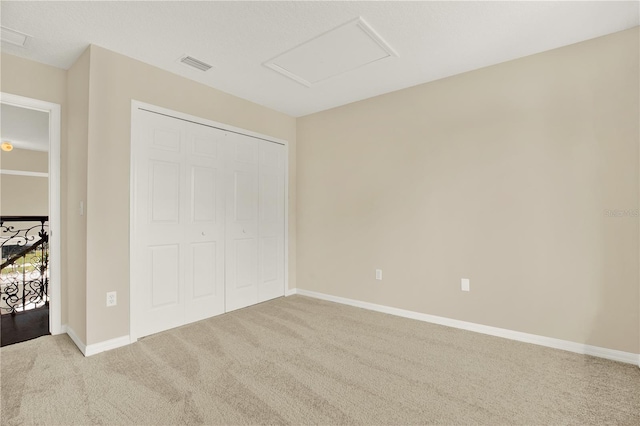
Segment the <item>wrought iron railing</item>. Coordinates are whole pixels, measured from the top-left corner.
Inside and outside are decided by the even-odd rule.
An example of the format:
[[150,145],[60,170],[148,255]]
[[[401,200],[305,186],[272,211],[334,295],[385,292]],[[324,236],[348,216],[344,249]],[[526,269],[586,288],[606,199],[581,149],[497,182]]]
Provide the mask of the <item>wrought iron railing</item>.
[[2,259],[0,270],[0,312],[15,315],[16,313],[43,306],[48,304],[49,262],[49,249],[48,216],[1,216],[0,221],[0,247]]

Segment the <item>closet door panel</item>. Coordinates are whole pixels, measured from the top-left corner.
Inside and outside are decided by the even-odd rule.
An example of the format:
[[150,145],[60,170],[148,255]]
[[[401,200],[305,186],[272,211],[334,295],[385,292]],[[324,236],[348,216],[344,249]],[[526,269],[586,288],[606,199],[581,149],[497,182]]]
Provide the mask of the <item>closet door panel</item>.
[[131,270],[132,335],[138,338],[284,295],[285,288],[285,174],[286,148],[279,144],[214,127],[139,109],[134,114],[132,153],[132,211]]
[[259,266],[258,301],[260,302],[279,297],[284,295],[284,221],[285,189],[284,174],[285,147],[279,144],[265,141],[260,142],[260,166],[259,179],[260,185],[259,208],[259,233],[260,237],[259,254]]
[[184,324],[184,279],[181,223],[185,212],[186,190],[184,160],[185,141],[181,122],[146,112],[140,112],[134,156],[136,162],[135,181],[135,223],[136,235],[132,252],[133,279],[135,327],[134,334],[140,337]]
[[258,162],[259,150],[258,140],[251,137],[229,133],[227,147],[227,165],[229,178],[226,193],[226,213],[225,217],[226,227],[226,286],[226,310],[230,311],[257,303],[258,299],[258,241],[259,189],[259,166]]
[[187,184],[189,188],[188,211],[183,224],[183,229],[186,246],[185,267],[185,314],[187,323],[224,313],[225,309],[224,284],[224,214],[224,190],[225,170],[224,145],[226,141],[225,131],[192,123],[185,122],[185,137],[187,142],[186,163],[189,170]]

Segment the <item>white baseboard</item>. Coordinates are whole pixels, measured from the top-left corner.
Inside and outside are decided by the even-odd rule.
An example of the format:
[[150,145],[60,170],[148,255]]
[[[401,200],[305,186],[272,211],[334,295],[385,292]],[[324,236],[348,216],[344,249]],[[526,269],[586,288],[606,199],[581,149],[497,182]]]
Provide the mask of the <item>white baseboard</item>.
[[61,324],[57,327],[53,326],[50,326],[50,331],[51,335],[54,335],[67,334],[67,325],[65,324]]
[[128,345],[132,342],[129,335],[125,335],[120,337],[101,342],[94,344],[87,345],[84,355],[88,357],[102,352],[114,349],[120,347]]
[[82,353],[82,354],[86,356],[86,345],[68,325],[63,325],[62,327],[64,331],[72,340],[78,348]]
[[296,294],[338,303],[375,311],[417,320],[485,334],[562,350],[633,364],[640,366],[640,354],[631,353],[558,339],[468,322],[391,307],[310,291],[298,288],[287,291],[287,296]]
[[130,337],[128,335],[98,343],[89,345],[86,345],[68,325],[62,325],[62,332],[67,334],[72,340],[85,357],[91,356],[99,353],[127,345],[131,343]]
[[285,297],[286,297],[297,294],[297,288],[292,288],[294,289],[287,289],[285,293]]

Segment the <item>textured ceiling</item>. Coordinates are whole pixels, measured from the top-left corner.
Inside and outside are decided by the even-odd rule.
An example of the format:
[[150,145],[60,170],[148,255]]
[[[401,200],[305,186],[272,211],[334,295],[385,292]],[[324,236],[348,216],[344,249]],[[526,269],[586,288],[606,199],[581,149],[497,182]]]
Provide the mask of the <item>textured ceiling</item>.
[[[2,42],[2,51],[66,69],[70,67],[85,48],[93,43],[238,96],[294,116],[300,116],[396,90],[623,30],[639,25],[639,2],[596,2],[331,2],[93,2],[15,2],[1,1],[1,25],[34,36],[25,49]],[[264,62],[306,41],[359,16],[364,18],[395,50],[399,56],[370,64],[306,87],[264,66]],[[186,53],[214,66],[205,73],[188,68],[176,61]]]
[[0,137],[2,141],[9,141],[17,148],[41,151],[48,151],[49,147],[49,115],[45,112],[15,106],[6,104],[1,104],[0,109],[1,122],[0,125]]

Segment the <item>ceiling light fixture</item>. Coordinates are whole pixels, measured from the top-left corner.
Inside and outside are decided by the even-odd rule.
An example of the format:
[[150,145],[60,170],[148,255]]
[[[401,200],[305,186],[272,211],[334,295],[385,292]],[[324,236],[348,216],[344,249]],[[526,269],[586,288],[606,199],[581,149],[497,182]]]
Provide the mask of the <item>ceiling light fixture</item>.
[[20,47],[25,47],[28,41],[32,37],[26,34],[5,27],[1,27],[1,31],[0,38],[2,42],[6,42]]
[[0,146],[0,147],[2,150],[3,151],[8,152],[12,151],[14,147],[13,146],[11,142],[5,141]]

